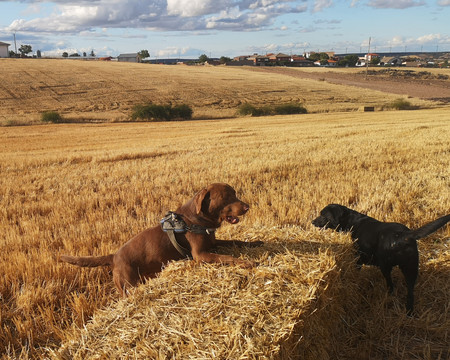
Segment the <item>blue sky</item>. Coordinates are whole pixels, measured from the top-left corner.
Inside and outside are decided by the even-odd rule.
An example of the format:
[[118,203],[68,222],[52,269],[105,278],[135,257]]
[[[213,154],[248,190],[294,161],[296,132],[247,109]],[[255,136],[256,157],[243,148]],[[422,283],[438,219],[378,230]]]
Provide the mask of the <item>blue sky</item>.
[[43,1],[22,0],[18,1],[0,1],[0,40],[11,44],[10,50],[14,50],[13,34],[16,34],[17,47],[23,44],[31,45],[34,52],[39,49],[44,56],[60,56],[65,50],[69,53],[89,53],[93,50],[98,56],[115,55],[147,49],[153,58],[174,57],[196,58],[202,54],[214,57],[243,55],[257,53],[279,52],[300,54],[306,51],[334,51],[339,53],[367,51],[369,38],[371,38],[371,52],[408,51],[450,51],[450,0],[425,1],[421,0],[283,0],[279,1],[269,0],[112,0],[73,1],[69,0]]

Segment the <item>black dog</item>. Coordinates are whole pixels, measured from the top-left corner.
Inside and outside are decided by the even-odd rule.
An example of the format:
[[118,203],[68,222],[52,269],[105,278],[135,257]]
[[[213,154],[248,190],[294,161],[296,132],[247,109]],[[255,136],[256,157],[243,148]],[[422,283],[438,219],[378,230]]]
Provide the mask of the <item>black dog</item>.
[[393,283],[391,277],[391,271],[394,266],[399,266],[405,278],[407,286],[407,299],[406,306],[408,314],[412,314],[414,301],[414,286],[417,278],[419,258],[416,240],[427,236],[436,231],[450,221],[450,214],[429,223],[416,230],[411,230],[404,225],[397,223],[390,223],[382,222],[341,205],[331,204],[321,210],[320,215],[312,221],[314,226],[329,228],[339,231],[350,231],[359,255],[358,266],[365,264],[378,266],[385,278],[389,291],[393,292]]

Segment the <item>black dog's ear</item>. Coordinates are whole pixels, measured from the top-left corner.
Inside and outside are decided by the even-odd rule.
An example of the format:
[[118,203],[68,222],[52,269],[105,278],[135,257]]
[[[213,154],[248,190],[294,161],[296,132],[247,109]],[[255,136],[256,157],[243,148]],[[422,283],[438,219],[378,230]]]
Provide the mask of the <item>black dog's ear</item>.
[[326,215],[324,214],[328,219],[331,225],[334,227],[338,226],[342,217],[344,214],[344,209],[345,209],[342,205],[334,204],[330,204],[324,209],[326,213]]

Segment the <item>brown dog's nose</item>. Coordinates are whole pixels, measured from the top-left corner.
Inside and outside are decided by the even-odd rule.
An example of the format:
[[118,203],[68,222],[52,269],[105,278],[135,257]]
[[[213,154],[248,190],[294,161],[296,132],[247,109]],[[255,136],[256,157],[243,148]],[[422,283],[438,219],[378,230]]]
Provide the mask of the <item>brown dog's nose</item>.
[[250,208],[248,204],[243,203],[243,210],[245,214],[249,209]]

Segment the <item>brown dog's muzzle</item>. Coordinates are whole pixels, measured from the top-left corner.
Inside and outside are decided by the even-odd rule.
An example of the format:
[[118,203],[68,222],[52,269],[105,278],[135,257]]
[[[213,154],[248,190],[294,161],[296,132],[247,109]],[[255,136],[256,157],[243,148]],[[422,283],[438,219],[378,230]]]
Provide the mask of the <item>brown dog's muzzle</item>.
[[247,204],[243,202],[239,201],[230,205],[224,209],[225,214],[225,219],[228,223],[232,224],[236,224],[240,221],[239,216],[243,215],[249,210],[250,206]]

